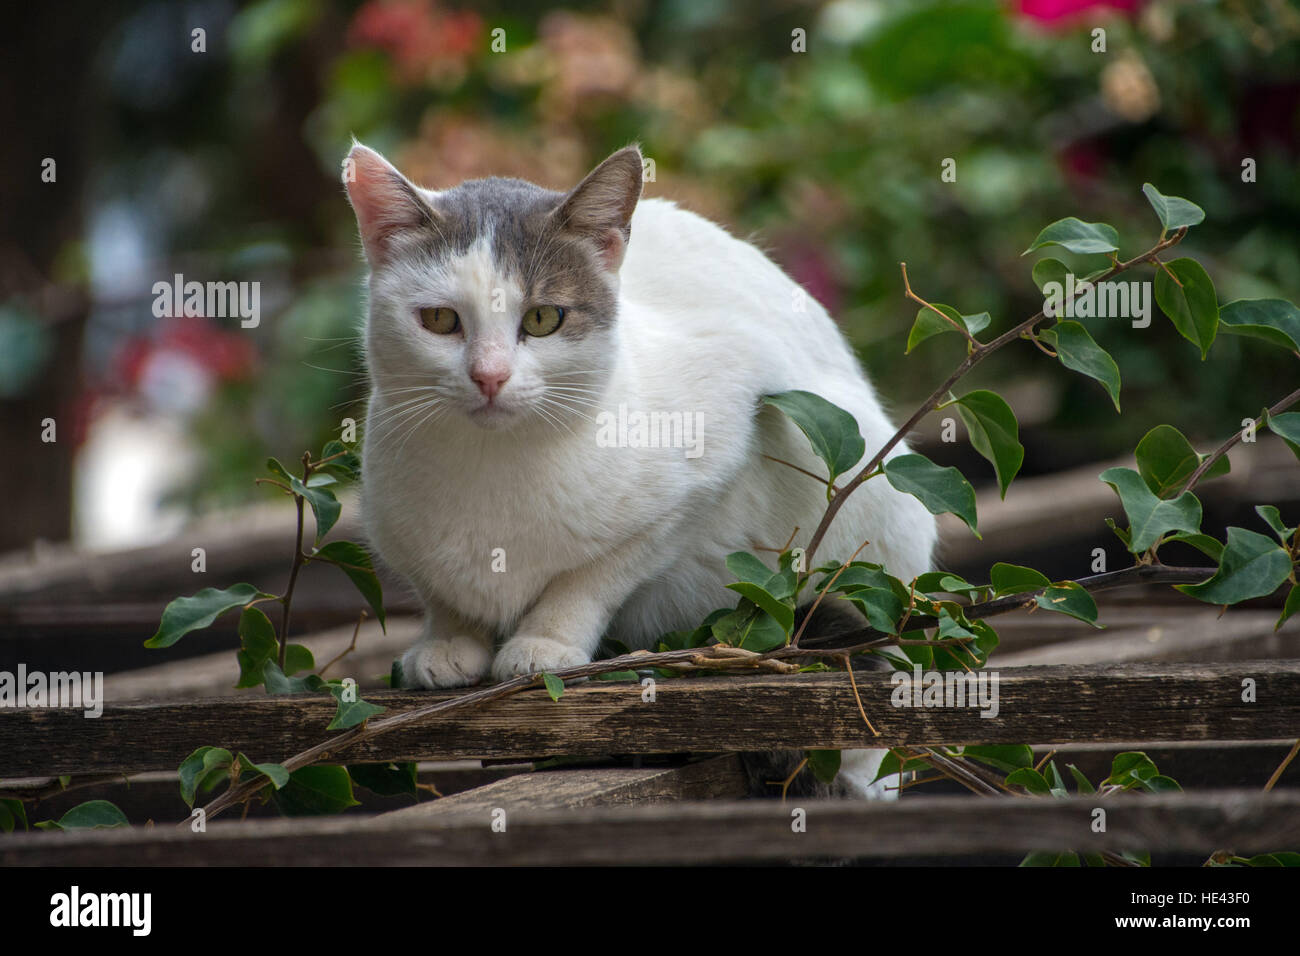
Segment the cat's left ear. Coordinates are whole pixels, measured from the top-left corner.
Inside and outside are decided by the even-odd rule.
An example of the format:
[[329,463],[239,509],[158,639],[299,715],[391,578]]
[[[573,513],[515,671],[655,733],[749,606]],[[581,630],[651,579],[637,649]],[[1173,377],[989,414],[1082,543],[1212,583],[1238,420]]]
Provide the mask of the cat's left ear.
[[630,235],[630,221],[643,189],[643,160],[638,146],[628,146],[614,153],[593,170],[585,179],[566,196],[556,212],[562,228],[591,240],[596,245],[602,262],[609,271],[616,271],[621,265]]

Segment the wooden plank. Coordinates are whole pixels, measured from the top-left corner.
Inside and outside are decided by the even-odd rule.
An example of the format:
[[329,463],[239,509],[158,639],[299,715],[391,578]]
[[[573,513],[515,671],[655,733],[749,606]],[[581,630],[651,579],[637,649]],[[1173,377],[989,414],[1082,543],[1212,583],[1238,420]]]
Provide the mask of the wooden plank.
[[1251,659],[1300,653],[1300,628],[1292,627],[1281,633],[1274,631],[1278,612],[1242,610],[1220,617],[1216,608],[1193,614],[1151,615],[1143,625],[1099,632],[1088,627],[1088,635],[1006,653],[995,652],[990,659],[993,668],[1072,664],[1083,665],[1109,662],[1223,660],[1247,656],[1236,652],[1238,645],[1249,645]]
[[516,811],[651,803],[680,800],[744,797],[748,792],[748,781],[737,754],[729,754],[689,763],[679,767],[607,768],[555,770],[516,775],[450,796],[382,814],[377,820],[400,818],[414,821],[430,817],[461,813],[489,815],[498,807],[511,814]]
[[[348,762],[472,758],[517,758],[558,754],[669,753],[976,743],[1060,743],[1129,740],[1269,740],[1293,736],[1300,725],[1300,660],[1221,665],[1142,664],[1005,669],[997,671],[998,717],[986,720],[974,707],[894,707],[891,674],[864,672],[856,677],[866,711],[880,735],[873,737],[862,721],[847,673],[839,672],[659,680],[654,701],[645,700],[639,684],[592,681],[569,688],[558,703],[539,690],[397,728],[337,754]],[[332,698],[314,695],[207,699],[202,701],[108,703],[99,719],[86,719],[80,709],[0,709],[0,777],[115,771],[173,769],[198,746],[212,744],[247,753],[254,761],[279,761],[333,736],[323,731],[336,709]],[[395,713],[456,696],[455,692],[382,691],[367,696]],[[1255,680],[1258,703],[1241,702],[1244,679]]]
[[[1018,798],[922,797],[889,804],[869,801],[823,800],[786,805],[774,800],[718,801],[558,810],[522,810],[505,814],[505,829],[493,828],[493,816],[478,811],[412,819],[394,815],[365,821],[352,817],[210,823],[204,833],[192,833],[188,826],[16,834],[0,839],[0,866],[269,865],[330,866],[344,860],[353,865],[523,865],[729,863],[807,859],[946,857],[1073,848],[1084,852],[1134,850],[1206,854],[1222,849],[1247,854],[1291,848],[1300,842],[1300,792],[1218,791],[1067,800]],[[1099,801],[1107,811],[1105,832],[1095,833],[1091,827]],[[804,831],[795,833],[794,819],[803,810]]]

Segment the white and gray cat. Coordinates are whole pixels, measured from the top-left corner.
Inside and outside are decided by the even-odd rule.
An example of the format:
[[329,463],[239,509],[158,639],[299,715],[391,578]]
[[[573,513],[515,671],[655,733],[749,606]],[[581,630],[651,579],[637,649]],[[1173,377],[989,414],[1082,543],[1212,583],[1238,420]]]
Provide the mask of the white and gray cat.
[[[849,346],[828,314],[756,247],[664,199],[642,199],[642,156],[635,146],[616,151],[566,194],[514,179],[478,179],[441,192],[417,188],[373,150],[356,144],[343,175],[371,270],[365,343],[371,392],[363,454],[363,516],[371,545],[415,590],[427,611],[423,635],[401,660],[410,687],[454,687],[588,662],[605,634],[633,648],[651,647],[667,631],[696,626],[711,610],[736,603],[723,557],[734,551],[765,552],[815,528],[827,503],[823,486],[772,458],[824,472],[800,430],[760,396],[798,388],[816,393],[854,414],[869,450],[881,446],[894,430]],[[880,562],[903,580],[928,570],[936,538],[935,520],[917,500],[878,480],[863,485],[842,507],[817,556],[843,560],[867,540],[859,559]],[[646,432],[609,426],[620,421],[690,423],[692,442],[648,441]],[[842,774],[864,791],[880,757],[847,753]]]

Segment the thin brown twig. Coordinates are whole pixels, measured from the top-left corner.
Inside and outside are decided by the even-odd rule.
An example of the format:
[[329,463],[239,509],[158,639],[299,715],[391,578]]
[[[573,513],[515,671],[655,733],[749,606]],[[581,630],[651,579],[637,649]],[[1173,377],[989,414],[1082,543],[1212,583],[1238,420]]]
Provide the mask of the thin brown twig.
[[[1239,429],[1228,439],[1205,458],[1191,475],[1183,490],[1191,491],[1214,463],[1244,438],[1245,428]],[[1254,420],[1252,428],[1258,428],[1265,418],[1274,416],[1300,401],[1300,389],[1298,389],[1268,409],[1265,414]]]
[[362,608],[355,626],[350,645],[344,650],[328,662],[319,672],[319,676],[323,678],[328,670],[338,662],[355,650],[360,628],[367,616],[366,612]]
[[[987,356],[1020,337],[1046,318],[1042,310],[986,344],[974,342],[968,353],[957,367],[941,385],[937,387],[916,411],[873,456],[829,503],[805,553],[810,562],[839,509],[850,494],[870,477],[882,463],[889,452],[905,438],[927,414],[945,399],[951,387]],[[1184,226],[1170,236],[1162,239],[1145,253],[1125,262],[1117,262],[1094,281],[1105,281],[1135,266],[1151,260],[1166,249],[1180,242],[1188,230]]]
[[1281,763],[1271,776],[1264,788],[1264,792],[1269,792],[1275,785],[1283,773],[1300,752],[1300,740],[1297,740]]

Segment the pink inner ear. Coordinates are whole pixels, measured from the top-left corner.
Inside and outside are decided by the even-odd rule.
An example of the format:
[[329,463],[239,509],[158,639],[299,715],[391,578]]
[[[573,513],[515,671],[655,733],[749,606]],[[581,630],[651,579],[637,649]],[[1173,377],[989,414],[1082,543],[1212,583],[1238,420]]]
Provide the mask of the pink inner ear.
[[599,245],[598,255],[605,268],[611,271],[617,270],[621,263],[624,256],[626,244],[622,234],[617,230],[608,230],[604,235]]
[[348,157],[353,161],[354,178],[344,180],[349,198],[356,215],[362,240],[368,256],[374,258],[382,253],[385,239],[394,231],[418,225],[422,221],[423,215],[401,175],[382,156],[367,148],[359,145],[354,146]]

